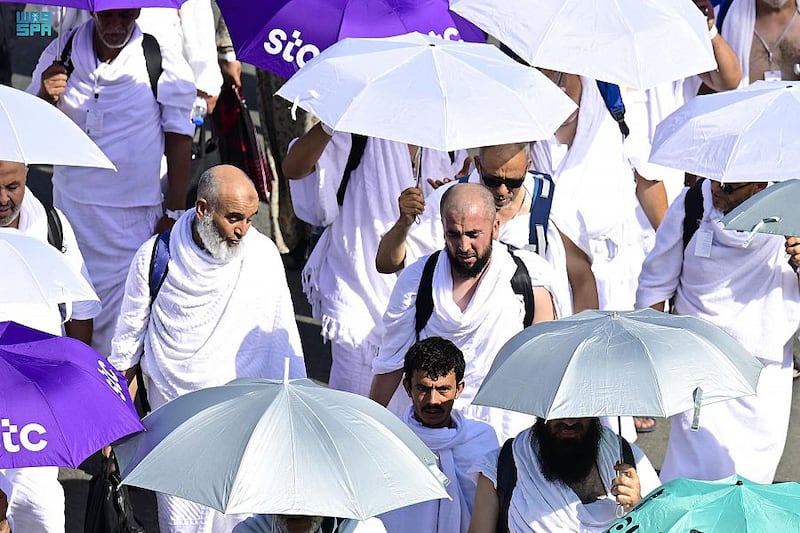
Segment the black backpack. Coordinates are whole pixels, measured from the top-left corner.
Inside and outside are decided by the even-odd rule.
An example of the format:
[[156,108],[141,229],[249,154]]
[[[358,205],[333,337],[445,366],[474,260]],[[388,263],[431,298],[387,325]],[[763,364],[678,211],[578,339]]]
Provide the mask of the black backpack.
[[[420,279],[415,305],[415,326],[416,338],[420,341],[420,333],[432,315],[434,307],[432,288],[434,271],[441,249],[430,255],[426,261]],[[509,249],[509,252],[517,266],[515,273],[511,280],[511,286],[515,293],[522,296],[525,307],[525,315],[522,327],[530,326],[533,320],[535,306],[533,290],[528,270],[523,261]]]
[[[497,464],[497,486],[496,490],[499,503],[499,507],[497,527],[497,533],[508,533],[508,515],[511,497],[517,481],[517,471],[512,449],[514,438],[512,437],[504,443],[499,454]],[[623,463],[631,465],[635,468],[636,464],[632,449],[630,444],[627,440],[620,436],[619,438],[622,450]]]

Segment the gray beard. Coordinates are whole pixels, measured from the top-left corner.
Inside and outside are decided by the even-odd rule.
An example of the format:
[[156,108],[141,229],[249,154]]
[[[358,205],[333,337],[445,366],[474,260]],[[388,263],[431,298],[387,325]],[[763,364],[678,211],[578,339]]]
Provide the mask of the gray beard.
[[216,259],[224,262],[228,262],[236,258],[242,251],[244,245],[244,240],[240,241],[239,246],[229,246],[214,224],[213,219],[210,214],[199,219],[196,224],[196,229],[201,242],[206,251]]

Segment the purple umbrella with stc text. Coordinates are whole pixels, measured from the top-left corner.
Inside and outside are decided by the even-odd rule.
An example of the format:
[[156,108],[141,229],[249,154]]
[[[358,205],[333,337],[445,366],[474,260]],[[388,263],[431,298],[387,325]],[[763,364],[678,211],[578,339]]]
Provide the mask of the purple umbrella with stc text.
[[[161,7],[178,9],[187,0],[26,0],[28,4],[42,5],[75,8],[90,11],[102,11],[116,9],[129,9],[153,7]],[[45,11],[25,11],[21,9],[16,15],[17,36],[34,36],[39,35],[46,36],[55,35],[55,31],[52,25],[56,18],[50,13]],[[12,3],[16,0],[0,0],[0,3]]]
[[267,0],[256,3],[246,0],[217,0],[227,25],[239,59],[265,69],[287,79],[322,50],[346,37],[386,37],[405,34],[414,31],[439,36],[445,39],[485,42],[485,34],[471,23],[451,11],[447,0]]
[[61,466],[75,468],[92,453],[120,438],[143,429],[127,390],[125,378],[92,348],[74,339],[52,335],[11,322],[0,322],[0,405],[0,468],[12,468],[42,466]]

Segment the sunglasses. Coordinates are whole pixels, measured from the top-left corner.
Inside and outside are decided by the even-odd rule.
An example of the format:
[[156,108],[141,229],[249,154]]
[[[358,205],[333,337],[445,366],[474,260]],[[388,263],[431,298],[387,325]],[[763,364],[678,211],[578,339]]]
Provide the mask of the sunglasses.
[[735,191],[750,185],[750,183],[746,183],[738,185],[735,185],[731,183],[726,183],[724,184],[720,184],[720,190],[727,195],[732,195]]
[[524,174],[521,178],[503,178],[487,174],[481,174],[481,178],[485,186],[492,188],[496,188],[504,184],[508,189],[517,189],[523,186],[525,178]]

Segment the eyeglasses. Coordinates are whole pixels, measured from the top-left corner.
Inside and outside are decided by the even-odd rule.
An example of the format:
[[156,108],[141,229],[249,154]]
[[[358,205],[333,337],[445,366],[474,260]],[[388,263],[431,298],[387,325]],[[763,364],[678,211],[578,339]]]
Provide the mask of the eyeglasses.
[[481,174],[481,178],[485,186],[492,188],[496,188],[504,184],[509,189],[519,189],[524,183],[525,175],[518,178],[503,178],[487,174]]
[[727,195],[732,195],[735,191],[745,187],[752,183],[746,183],[738,185],[738,186],[732,183],[726,183],[724,184],[720,184],[720,190]]

